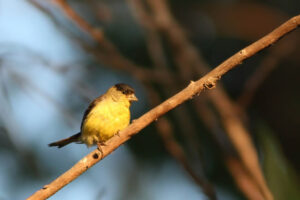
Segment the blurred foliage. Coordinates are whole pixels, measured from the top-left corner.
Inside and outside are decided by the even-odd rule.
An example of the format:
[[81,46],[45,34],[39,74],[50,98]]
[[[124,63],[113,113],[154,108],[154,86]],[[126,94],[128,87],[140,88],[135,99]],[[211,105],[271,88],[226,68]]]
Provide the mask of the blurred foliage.
[[300,190],[299,192],[300,185],[297,173],[296,172],[286,159],[283,153],[282,154],[281,146],[278,140],[274,137],[274,133],[266,126],[260,125],[258,130],[259,140],[260,146],[262,147],[263,159],[263,164],[266,178],[273,193],[276,200],[295,199],[300,198]]

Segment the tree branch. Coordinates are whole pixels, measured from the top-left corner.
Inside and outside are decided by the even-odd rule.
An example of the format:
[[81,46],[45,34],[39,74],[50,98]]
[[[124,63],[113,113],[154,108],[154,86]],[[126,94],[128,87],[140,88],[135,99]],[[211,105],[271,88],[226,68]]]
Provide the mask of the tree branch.
[[82,31],[92,38],[100,48],[91,47],[88,45],[81,43],[80,44],[84,49],[91,53],[102,63],[110,66],[116,69],[120,69],[130,73],[135,76],[139,80],[143,81],[147,81],[166,82],[172,78],[172,74],[167,72],[166,70],[159,70],[161,71],[150,69],[145,68],[147,67],[137,65],[132,61],[123,56],[110,40],[108,40],[103,32],[99,28],[95,28],[91,25],[82,17],[70,6],[66,0],[53,0],[53,2],[60,8],[64,15]]
[[71,168],[52,182],[36,192],[28,198],[28,200],[41,199],[45,199],[49,197],[66,185],[75,179],[87,170],[112,152],[152,122],[179,105],[199,94],[205,89],[213,89],[216,85],[216,81],[220,79],[224,74],[241,63],[246,59],[252,56],[256,53],[269,46],[288,33],[297,28],[300,24],[300,15],[292,18],[261,39],[241,50],[222,63],[200,79],[194,82],[193,81],[184,89],[151,110],[136,120],[125,129],[120,132],[119,136],[116,136],[107,141],[107,146],[102,147],[103,155],[102,157],[98,149],[93,151],[83,158]]
[[[216,194],[214,189],[207,179],[204,174],[202,158],[199,154],[199,145],[196,139],[197,135],[196,124],[193,124],[191,117],[189,114],[186,106],[182,106],[174,111],[174,116],[179,125],[183,129],[181,132],[184,136],[185,140],[187,141],[190,153],[184,151],[184,150],[180,143],[175,140],[174,133],[174,129],[172,124],[166,117],[162,117],[156,124],[157,131],[162,140],[167,151],[183,168],[196,184],[200,187],[204,194],[206,194],[208,198],[212,200],[216,199]],[[147,11],[147,9],[141,0],[128,0],[128,1],[138,22],[145,31],[145,37],[149,55],[154,65],[154,69],[172,71],[168,65],[167,57],[165,54],[159,31],[156,26],[152,18]],[[180,79],[181,73],[174,73],[174,79],[169,80],[168,84],[161,88],[164,95],[169,96],[177,92],[176,88],[180,88]],[[151,94],[150,99],[150,103],[153,105],[157,105],[162,101],[160,96],[152,88],[148,88],[148,93]],[[188,156],[187,155],[197,161],[198,166],[194,168],[189,162]]]
[[[272,195],[267,185],[260,167],[257,154],[249,133],[241,119],[241,113],[238,113],[237,106],[228,96],[221,86],[212,92],[208,93],[208,96],[219,113],[222,120],[221,121],[229,138],[237,151],[242,162],[248,172],[254,179],[260,190],[267,200],[273,199]],[[154,18],[158,28],[166,35],[166,39],[169,43],[174,56],[173,56],[182,75],[184,80],[190,80],[191,75],[200,74],[204,74],[209,70],[208,65],[197,51],[193,44],[189,42],[183,30],[173,17],[167,4],[167,0],[147,0],[148,3],[153,12],[153,18]],[[241,56],[245,53],[241,51]]]
[[244,85],[244,88],[237,101],[240,106],[241,107],[245,109],[249,106],[254,98],[257,91],[264,82],[274,70],[274,69],[280,65],[280,61],[287,58],[298,46],[300,42],[299,38],[300,37],[295,35],[291,35],[288,39],[283,42],[276,45],[276,47],[272,49],[267,56],[266,55],[257,68],[253,73],[246,81]]
[[264,198],[257,188],[257,184],[253,181],[252,177],[250,176],[249,175],[245,169],[246,168],[242,165],[241,164],[239,160],[232,157],[227,157],[226,160],[226,164],[228,169],[234,178],[235,181],[241,190],[249,200],[264,200]]

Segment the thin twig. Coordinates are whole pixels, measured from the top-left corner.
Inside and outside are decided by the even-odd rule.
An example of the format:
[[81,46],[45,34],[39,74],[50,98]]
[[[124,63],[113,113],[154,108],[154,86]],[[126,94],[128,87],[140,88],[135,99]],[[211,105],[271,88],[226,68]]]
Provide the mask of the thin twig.
[[138,80],[145,81],[155,79],[157,82],[169,80],[173,76],[165,71],[150,70],[143,66],[139,66],[130,60],[124,57],[114,45],[107,39],[102,31],[98,28],[94,28],[86,21],[72,9],[70,5],[64,0],[53,0],[60,8],[66,16],[82,30],[94,39],[99,46],[100,44],[100,48],[95,49],[84,45],[83,47],[90,52],[91,52],[98,58],[99,58],[101,62],[117,69],[120,69],[128,72],[134,75]]
[[[214,190],[210,183],[204,178],[202,169],[200,170],[202,174],[200,175],[197,174],[189,163],[184,151],[180,144],[176,141],[173,134],[174,132],[173,127],[171,123],[167,118],[168,117],[164,116],[162,118],[155,123],[159,136],[161,137],[166,149],[173,158],[181,164],[181,165],[199,187],[202,188],[203,192],[212,200],[216,199],[216,195]],[[152,88],[148,88],[148,93],[150,96],[149,98],[151,103],[157,105],[161,101],[159,96]]]
[[192,178],[196,184],[200,186],[205,194],[210,198],[208,199],[215,200],[216,198],[216,194],[213,188],[207,181],[207,180],[202,177],[200,177],[195,172],[189,163],[184,152],[182,148],[174,138],[173,134],[174,130],[172,130],[171,123],[164,117],[157,122],[157,124],[158,130],[168,151],[182,166],[186,171]]
[[130,4],[133,11],[133,14],[136,15],[136,18],[141,25],[145,30],[145,34],[146,42],[149,54],[154,66],[157,68],[162,69],[167,69],[167,60],[165,54],[164,56],[164,51],[160,36],[157,28],[151,17],[147,12],[145,7],[141,1],[139,0],[128,0],[129,4]]
[[[158,133],[170,155],[175,158],[192,178],[198,186],[202,188],[203,192],[211,199],[216,199],[216,195],[211,185],[205,176],[202,157],[199,152],[200,148],[199,141],[194,139],[197,138],[196,122],[194,124],[192,118],[190,115],[186,105],[184,105],[174,110],[174,116],[176,121],[181,129],[180,133],[184,135],[184,138],[188,145],[187,145],[189,152],[184,153],[182,146],[175,140],[173,132],[173,127],[168,119],[164,118],[156,124],[158,131]],[[139,0],[128,0],[138,21],[145,30],[145,36],[149,54],[152,61],[153,61],[154,67],[160,70],[167,70],[171,72],[171,68],[168,66],[167,57],[165,54],[159,31],[153,19],[149,14],[144,4]],[[177,91],[177,89],[181,87],[182,74],[178,73],[174,78],[169,81],[169,85],[161,88],[165,96],[169,96]],[[193,159],[194,168],[188,163],[188,157]],[[160,99],[151,105],[156,105],[161,101]],[[168,127],[170,128],[163,128]]]
[[[138,20],[138,21],[145,30],[146,34],[146,41],[148,49],[149,54],[154,64],[154,68],[160,71],[168,70],[171,75],[172,71],[168,65],[167,58],[165,54],[163,46],[158,29],[153,18],[149,14],[144,4],[139,0],[129,0],[129,2]],[[198,166],[197,167],[198,171],[204,176],[204,171],[200,161],[202,160],[201,156],[199,153],[199,142],[194,138],[197,138],[197,130],[196,125],[193,121],[188,111],[187,106],[181,106],[174,111],[174,116],[181,129],[180,133],[184,134],[184,139],[186,139],[187,145],[190,151],[189,156],[195,159],[192,159],[197,162]],[[169,80],[162,88],[162,92],[163,92],[165,96],[169,96],[179,90],[177,89],[182,87],[182,73],[178,73],[173,75],[174,78]],[[194,79],[191,76],[189,80]],[[153,104],[157,105],[158,103]],[[164,137],[161,138],[164,139]]]
[[231,141],[238,153],[242,162],[247,170],[253,178],[263,194],[267,200],[273,199],[272,195],[268,188],[265,180],[264,179],[263,174],[260,168],[259,162],[254,145],[252,144],[250,135],[237,114],[236,108],[233,105],[226,101],[219,101],[215,99],[223,99],[226,94],[221,91],[216,92],[219,88],[217,90],[211,91],[209,96],[214,96],[214,98],[211,98],[219,112],[221,119],[223,125]]
[[[54,0],[56,4],[70,20],[82,30],[94,39],[97,44],[102,48],[92,47],[84,41],[70,32],[65,26],[62,26],[52,13],[38,3],[34,0],[28,0],[31,4],[49,17],[55,24],[59,28],[76,42],[85,50],[93,55],[96,59],[98,61],[103,64],[111,67],[118,70],[122,70],[131,74],[136,78],[141,81],[146,82],[151,82],[151,81],[163,84],[174,78],[172,74],[165,70],[160,70],[150,69],[144,66],[138,65],[125,57],[121,54],[118,50],[110,41],[106,39],[104,33],[99,34],[95,34],[95,32],[101,32],[101,30],[94,28],[73,10],[66,1],[62,0]],[[98,36],[101,35],[101,37]]]
[[[244,194],[249,200],[258,200],[263,199],[262,195],[256,183],[253,179],[253,177],[249,176],[249,173],[245,167],[240,160],[234,157],[236,155],[234,150],[230,144],[228,138],[224,138],[225,135],[219,133],[223,131],[219,125],[219,121],[215,113],[213,113],[211,109],[210,110],[206,104],[205,106],[203,101],[196,104],[197,112],[200,116],[202,120],[209,129],[213,135],[219,146],[224,150],[221,154],[223,155],[225,162],[227,168],[234,179],[237,185]],[[203,100],[203,98],[199,98],[195,101]]]
[[67,122],[70,126],[74,127],[76,123],[75,121],[76,121],[73,114],[68,110],[66,109],[64,105],[63,105],[50,95],[46,92],[40,88],[29,79],[21,75],[17,72],[13,70],[9,70],[10,74],[11,77],[15,79],[15,81],[19,82],[20,87],[23,87],[24,91],[26,89],[39,95],[51,104],[59,111],[62,113],[67,120]]
[[[208,95],[220,114],[224,126],[228,135],[239,154],[242,161],[245,166],[258,185],[261,191],[264,195],[266,199],[273,199],[272,195],[268,188],[262,172],[260,168],[257,154],[248,132],[240,119],[240,110],[236,109],[237,106],[231,100],[221,87],[208,94]],[[197,50],[188,40],[185,35],[183,30],[178,23],[174,20],[165,0],[148,0],[148,3],[152,9],[154,18],[156,21],[157,25],[164,34],[171,45],[175,60],[184,77],[184,80],[188,80],[196,71],[198,74],[202,74],[208,70],[208,66]],[[241,55],[248,52],[240,51]],[[221,106],[221,105],[226,105],[229,107]],[[228,120],[228,115],[231,120]],[[239,143],[242,142],[242,145]]]
[[[129,61],[124,59],[117,51],[109,46],[105,47],[110,47],[105,50],[107,51],[111,51],[108,56],[106,51],[105,53],[97,51],[93,48],[89,47],[84,44],[81,44],[85,49],[94,54],[96,58],[100,60],[100,62],[104,63],[110,66],[127,71],[134,75],[138,79],[144,82],[152,81],[158,82],[165,85],[172,85],[169,80],[175,80],[171,72],[165,69],[161,69],[161,65],[157,66],[160,69],[145,69],[145,67],[135,67],[133,63]],[[90,25],[85,21],[68,5],[66,1],[56,1],[60,7],[69,18],[80,28],[90,35],[101,45],[100,40],[92,36],[91,28],[86,28]],[[208,187],[210,187],[206,182],[201,180],[199,176],[196,177],[196,173],[192,171],[192,167],[187,164],[188,163],[183,163],[184,168],[188,169],[187,171],[192,177],[196,182],[197,184],[204,183],[202,187],[205,193],[207,193],[213,200],[214,198],[213,190]],[[107,40],[103,37],[101,42]],[[183,123],[188,119],[179,121]],[[180,155],[181,160],[187,160],[183,159]],[[54,17],[50,15],[52,19]],[[86,24],[83,27],[82,24]],[[195,142],[194,140],[191,141]],[[195,151],[198,152],[198,150]]]
[[251,76],[246,80],[244,88],[242,92],[237,101],[240,106],[241,107],[245,109],[250,105],[257,91],[270,74],[274,71],[275,68],[279,66],[281,60],[282,60],[292,53],[299,44],[299,36],[297,36],[293,35],[283,42],[280,43],[273,48],[270,52],[261,62],[257,68]]
[[264,200],[264,198],[257,188],[257,185],[249,175],[242,164],[240,163],[238,159],[232,157],[228,157],[224,160],[226,160],[226,163],[227,167],[234,178],[234,179],[236,183],[246,196],[248,200]]
[[102,149],[103,153],[103,157],[97,148],[93,151],[83,158],[70,169],[55,180],[36,192],[28,198],[30,200],[39,199],[45,199],[49,197],[66,185],[75,179],[91,167],[111,153],[117,148],[152,122],[179,105],[190,99],[194,96],[200,94],[205,88],[214,88],[216,85],[216,81],[220,79],[225,73],[242,63],[246,59],[252,56],[263,49],[269,46],[288,33],[297,28],[300,24],[300,15],[299,15],[292,18],[261,39],[241,50],[226,60],[206,75],[195,82],[191,82],[187,87],[151,110],[136,120],[125,129],[120,132],[119,136],[112,137]]
[[[70,7],[66,0],[53,0],[64,12],[71,20],[72,21],[81,29],[91,36],[92,36],[92,38],[100,44],[106,45],[106,41],[104,37],[103,39],[103,33],[100,29],[96,28],[94,28],[81,17]],[[108,43],[107,45],[109,45]]]

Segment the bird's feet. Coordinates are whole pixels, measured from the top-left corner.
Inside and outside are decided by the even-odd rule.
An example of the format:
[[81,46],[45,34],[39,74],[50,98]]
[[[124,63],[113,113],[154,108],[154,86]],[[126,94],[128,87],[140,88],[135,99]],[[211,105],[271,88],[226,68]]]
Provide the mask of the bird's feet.
[[102,150],[102,146],[106,146],[107,145],[103,142],[98,142],[97,145],[97,149],[100,151],[101,155],[101,159],[102,159],[104,155]]
[[119,129],[115,135],[118,135],[116,136],[120,137],[120,133],[119,135],[120,130]]

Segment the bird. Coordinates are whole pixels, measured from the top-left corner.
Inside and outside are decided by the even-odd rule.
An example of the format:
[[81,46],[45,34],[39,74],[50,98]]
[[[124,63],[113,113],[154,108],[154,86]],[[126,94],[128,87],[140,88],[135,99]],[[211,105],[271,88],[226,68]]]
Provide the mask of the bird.
[[49,144],[50,147],[56,147],[60,148],[74,142],[77,143],[83,143],[90,147],[94,145],[98,145],[98,148],[105,144],[106,141],[118,133],[129,125],[130,121],[130,109],[131,103],[138,100],[132,87],[126,84],[122,83],[118,83],[113,86],[107,90],[104,94],[98,97],[90,103],[88,107],[84,113],[83,118],[81,123],[80,132],[69,137]]

